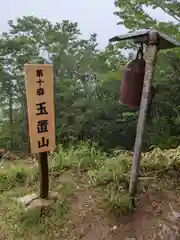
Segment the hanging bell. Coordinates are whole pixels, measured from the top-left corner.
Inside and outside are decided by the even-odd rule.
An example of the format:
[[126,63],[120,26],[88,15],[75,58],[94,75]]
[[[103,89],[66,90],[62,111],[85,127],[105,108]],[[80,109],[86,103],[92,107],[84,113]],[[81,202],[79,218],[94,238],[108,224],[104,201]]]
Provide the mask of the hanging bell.
[[133,109],[138,109],[140,105],[142,92],[143,85],[145,72],[145,68],[146,62],[143,57],[143,46],[141,45],[137,53],[136,59],[132,60],[125,66],[120,95],[120,103]]

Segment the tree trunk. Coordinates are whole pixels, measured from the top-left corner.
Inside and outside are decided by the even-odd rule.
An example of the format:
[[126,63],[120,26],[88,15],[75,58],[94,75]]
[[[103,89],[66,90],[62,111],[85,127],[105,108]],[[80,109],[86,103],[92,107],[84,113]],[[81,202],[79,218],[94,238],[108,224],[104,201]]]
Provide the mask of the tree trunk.
[[27,146],[26,148],[26,152],[29,154],[30,153],[30,149],[29,134],[29,129],[28,116],[27,101],[26,97],[27,96],[23,95],[23,106],[24,110],[23,108],[24,112],[24,142],[25,142]]
[[13,107],[12,92],[12,83],[10,79],[9,84],[9,121],[10,137],[10,150],[14,149],[13,148],[13,131],[12,133],[13,129]]

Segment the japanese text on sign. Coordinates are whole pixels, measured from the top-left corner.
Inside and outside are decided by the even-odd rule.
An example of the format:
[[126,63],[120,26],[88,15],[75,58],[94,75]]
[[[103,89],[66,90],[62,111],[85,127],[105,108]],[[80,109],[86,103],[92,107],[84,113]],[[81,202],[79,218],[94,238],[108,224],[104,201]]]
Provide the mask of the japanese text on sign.
[[53,150],[55,147],[55,137],[54,114],[54,93],[53,76],[52,65],[48,64],[42,64],[38,65],[34,64],[26,64],[25,67],[26,91],[27,95],[28,117],[29,121],[29,130],[31,149],[33,153],[45,152]]

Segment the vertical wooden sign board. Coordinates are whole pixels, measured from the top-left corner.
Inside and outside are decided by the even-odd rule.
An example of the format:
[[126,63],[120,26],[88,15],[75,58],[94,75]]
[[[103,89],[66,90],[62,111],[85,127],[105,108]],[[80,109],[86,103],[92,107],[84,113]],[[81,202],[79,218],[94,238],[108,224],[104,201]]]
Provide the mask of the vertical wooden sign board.
[[47,152],[52,151],[55,147],[55,132],[54,109],[54,94],[53,71],[53,66],[50,64],[26,64],[24,67],[26,87],[27,104],[28,112],[29,132],[31,152],[38,154],[39,165],[40,169],[40,198],[47,198],[49,189],[48,170],[48,161]]

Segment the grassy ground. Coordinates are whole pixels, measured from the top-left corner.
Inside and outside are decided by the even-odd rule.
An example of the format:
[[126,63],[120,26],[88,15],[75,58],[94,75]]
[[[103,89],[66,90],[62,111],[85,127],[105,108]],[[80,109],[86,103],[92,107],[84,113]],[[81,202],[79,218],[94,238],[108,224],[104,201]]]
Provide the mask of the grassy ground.
[[82,144],[67,151],[60,146],[56,153],[54,153],[49,162],[50,168],[50,187],[52,191],[58,192],[59,198],[49,210],[48,208],[42,217],[37,209],[25,212],[21,205],[17,203],[17,198],[33,192],[38,192],[38,171],[37,164],[32,162],[28,163],[21,160],[16,162],[10,163],[5,162],[0,169],[0,239],[22,239],[33,240],[50,239],[75,240],[85,239],[83,240],[109,239],[107,240],[125,239],[129,236],[135,236],[139,239],[151,239],[152,229],[161,221],[165,219],[167,214],[170,210],[169,203],[175,208],[179,208],[179,175],[178,170],[180,163],[180,150],[178,149],[163,151],[156,149],[142,156],[140,176],[140,182],[138,190],[137,208],[135,213],[131,213],[128,204],[128,198],[129,176],[131,168],[132,154],[125,151],[117,152],[109,157],[86,144]]

